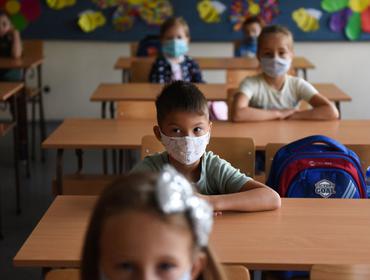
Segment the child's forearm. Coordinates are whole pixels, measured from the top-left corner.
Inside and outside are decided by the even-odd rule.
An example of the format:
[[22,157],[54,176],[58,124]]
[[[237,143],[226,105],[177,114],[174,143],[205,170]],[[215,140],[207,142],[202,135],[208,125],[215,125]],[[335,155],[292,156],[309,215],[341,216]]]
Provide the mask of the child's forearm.
[[249,107],[246,107],[242,108],[236,108],[232,113],[232,121],[236,122],[251,121],[260,121],[271,120],[280,119],[280,112],[276,110],[268,110],[260,109]]
[[19,31],[16,31],[16,29],[13,33],[13,37],[12,54],[13,58],[17,58],[21,57],[22,53],[22,44]]
[[281,200],[279,196],[276,192],[269,188],[265,187],[266,188],[257,188],[246,191],[235,193],[220,195],[213,195],[205,196],[206,200],[211,203],[215,211],[236,211],[247,212],[260,211],[273,210],[279,208],[281,204]]
[[338,119],[339,115],[338,111],[337,110],[334,106],[330,104],[326,105],[325,105],[317,107],[307,110],[295,112],[289,119],[293,119],[300,120],[298,119],[305,120],[333,120]]

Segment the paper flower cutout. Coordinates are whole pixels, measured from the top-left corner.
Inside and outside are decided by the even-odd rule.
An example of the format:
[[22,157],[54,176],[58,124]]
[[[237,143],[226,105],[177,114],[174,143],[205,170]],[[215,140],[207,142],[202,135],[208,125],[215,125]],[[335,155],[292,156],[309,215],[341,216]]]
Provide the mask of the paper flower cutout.
[[257,16],[261,18],[265,23],[270,23],[279,13],[279,7],[278,0],[233,0],[231,4],[230,11],[230,20],[233,25],[234,32],[240,30],[242,24],[246,18],[253,16]]
[[76,4],[76,0],[46,0],[46,2],[49,8],[57,10],[59,10],[72,6]]
[[133,25],[136,19],[139,18],[146,22],[147,24],[159,26],[168,18],[173,15],[173,9],[171,4],[169,0],[91,0],[96,4],[102,9],[116,7],[112,17],[112,23],[116,30],[120,31],[124,31],[130,29]]
[[41,6],[39,0],[9,0],[5,1],[0,1],[0,10],[4,11],[9,17],[14,27],[18,30],[22,31],[27,27],[29,23],[35,21],[41,14]]
[[370,0],[322,0],[321,5],[322,9],[332,14],[330,18],[329,26],[332,31],[336,32],[340,32],[344,31],[345,36],[350,40],[358,40],[362,32],[370,33]]
[[99,27],[103,26],[106,22],[105,16],[99,11],[95,11],[87,10],[79,15],[78,24],[82,31],[86,33],[92,32],[93,31]]

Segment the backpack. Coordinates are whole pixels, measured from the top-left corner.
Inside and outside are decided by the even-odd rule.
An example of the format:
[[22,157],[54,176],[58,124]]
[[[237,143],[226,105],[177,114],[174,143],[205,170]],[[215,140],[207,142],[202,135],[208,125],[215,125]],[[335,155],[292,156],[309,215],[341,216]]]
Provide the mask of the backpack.
[[273,160],[270,173],[266,184],[278,192],[281,197],[316,198],[367,198],[366,185],[358,156],[352,151],[340,143],[326,136],[317,135],[307,137],[289,144],[281,148],[276,154]]
[[161,45],[160,41],[159,36],[155,35],[147,35],[146,37],[139,41],[139,43],[137,51],[136,56],[141,57],[147,57],[156,56],[160,53],[161,49]]
[[[316,198],[366,198],[366,185],[358,156],[352,151],[340,143],[328,137],[319,135],[314,135],[298,140],[280,148],[276,154],[273,160],[270,173],[266,184],[278,192],[281,197]],[[284,272],[275,272],[274,275],[281,279],[290,279],[294,277],[308,277],[308,273],[303,271],[286,271]]]

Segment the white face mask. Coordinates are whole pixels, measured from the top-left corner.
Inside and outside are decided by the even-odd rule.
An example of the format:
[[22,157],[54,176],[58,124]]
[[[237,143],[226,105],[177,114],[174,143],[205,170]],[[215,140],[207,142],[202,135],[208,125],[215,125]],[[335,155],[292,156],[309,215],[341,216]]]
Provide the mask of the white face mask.
[[184,137],[171,137],[164,135],[161,131],[161,141],[164,146],[169,154],[175,159],[181,163],[186,165],[190,165],[194,163],[201,158],[204,153],[209,142],[210,137],[210,133],[208,131],[205,135],[197,137],[186,136]]
[[290,69],[292,60],[289,58],[286,59],[282,58],[268,58],[262,57],[261,60],[261,67],[263,72],[269,76],[275,78],[279,76],[281,76],[287,73]]

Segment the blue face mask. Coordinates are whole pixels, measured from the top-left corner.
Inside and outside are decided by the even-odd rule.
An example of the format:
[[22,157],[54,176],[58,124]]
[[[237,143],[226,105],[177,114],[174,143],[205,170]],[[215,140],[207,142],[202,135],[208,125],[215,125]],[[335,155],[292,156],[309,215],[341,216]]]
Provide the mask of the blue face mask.
[[183,39],[172,39],[174,40],[169,40],[165,41],[162,45],[162,52],[166,55],[170,57],[177,58],[184,55],[188,52],[189,48],[188,47],[188,43]]
[[289,58],[286,59],[282,58],[270,58],[262,57],[260,62],[261,64],[262,71],[269,76],[275,78],[279,76],[285,75],[289,70],[290,69],[292,60]]

